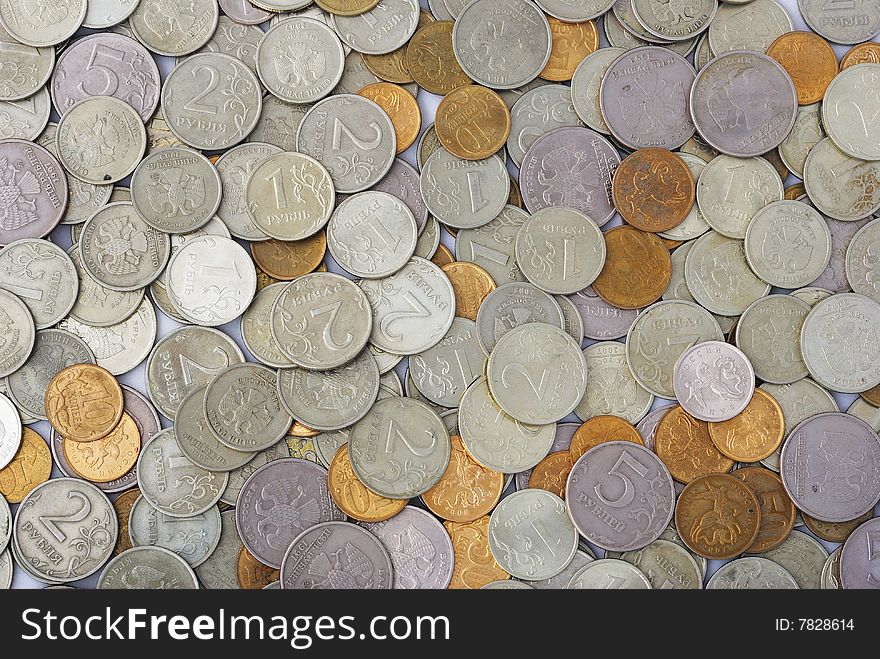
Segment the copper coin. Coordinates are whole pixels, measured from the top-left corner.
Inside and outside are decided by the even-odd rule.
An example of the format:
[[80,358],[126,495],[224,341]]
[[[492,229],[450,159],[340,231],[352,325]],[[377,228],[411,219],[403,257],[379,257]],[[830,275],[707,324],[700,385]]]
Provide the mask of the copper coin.
[[870,389],[860,393],[860,396],[867,402],[877,407],[880,407],[880,384]]
[[239,585],[243,589],[247,589],[260,590],[272,583],[279,580],[280,576],[280,570],[272,568],[260,562],[243,546],[239,553],[236,568],[236,574]]
[[347,17],[360,15],[365,13],[376,7],[379,3],[379,0],[316,0],[315,4],[325,11],[335,15]]
[[820,538],[829,542],[838,543],[844,543],[856,528],[873,517],[873,510],[853,520],[842,522],[826,522],[819,520],[804,513],[802,515],[805,525],[816,535]]
[[454,55],[452,36],[454,23],[450,21],[437,21],[418,29],[407,46],[406,57],[406,64],[415,81],[420,87],[433,94],[444,95],[461,86],[471,84],[472,80],[465,74]]
[[717,449],[732,460],[743,462],[757,462],[771,456],[781,444],[785,433],[785,424],[782,409],[774,397],[762,389],[756,389],[751,400],[743,411],[727,421],[708,423],[709,434]]
[[807,105],[821,101],[827,88],[838,72],[838,64],[836,55],[830,44],[820,36],[812,32],[800,31],[792,31],[781,35],[770,45],[766,52],[788,72],[795,86],[799,105]]
[[844,55],[840,62],[840,71],[854,65],[862,63],[872,63],[876,64],[880,63],[880,43],[874,42],[866,42],[855,45],[848,51]]
[[113,555],[117,555],[133,547],[129,531],[129,521],[131,511],[135,503],[141,494],[139,488],[135,487],[121,493],[112,503],[116,514],[119,531],[116,544],[113,551]]
[[675,510],[675,527],[682,541],[696,554],[709,559],[728,559],[739,555],[752,546],[758,534],[761,518],[759,505],[756,496],[742,481],[728,474],[708,474],[697,479],[687,485],[679,495]]
[[363,54],[363,60],[366,67],[375,75],[382,80],[388,82],[398,84],[405,84],[413,82],[413,77],[409,71],[406,62],[406,52],[407,46],[405,45],[389,53],[381,54]]
[[697,419],[686,412],[680,405],[675,405],[660,421],[655,432],[655,452],[667,466],[674,479],[683,483],[688,483],[709,474],[716,473],[725,473],[731,470],[735,462],[717,449],[711,439],[707,422]]
[[806,195],[806,189],[803,183],[796,183],[789,186],[784,189],[784,199],[789,200],[796,200],[805,195]]
[[313,429],[295,420],[288,431],[288,435],[291,435],[295,437],[306,438],[314,437],[322,433],[320,431]]
[[50,478],[52,470],[52,456],[49,447],[40,435],[30,428],[23,428],[21,442],[18,450],[10,463],[0,470],[0,492],[10,504],[20,503],[30,491]]
[[450,436],[451,446],[450,462],[439,482],[422,495],[422,500],[430,511],[445,520],[464,523],[476,520],[491,512],[499,501],[505,485],[505,476],[480,465],[467,453],[458,434]]
[[455,262],[455,258],[451,251],[443,244],[441,243],[435,253],[430,260],[433,263],[442,269],[443,266]]
[[476,321],[477,312],[482,302],[488,294],[495,290],[496,285],[492,277],[485,269],[471,262],[461,262],[455,261],[441,266],[441,270],[446,274],[452,285],[455,298],[455,315]]
[[671,277],[672,265],[669,251],[658,236],[637,229],[630,226],[620,226],[605,232],[606,258],[604,266],[599,276],[593,284],[594,291],[608,304],[623,309],[639,309],[645,307],[658,300],[668,287]]
[[508,204],[521,209],[524,208],[524,204],[518,182],[517,182],[515,178],[511,176],[510,178],[511,182],[508,200]]
[[528,487],[544,489],[564,499],[567,480],[573,466],[570,451],[558,451],[549,454],[534,467],[528,481]]
[[377,104],[389,117],[393,126],[396,137],[396,153],[400,154],[411,146],[419,135],[421,124],[421,113],[418,103],[413,95],[401,86],[387,82],[378,82],[366,86],[359,90],[358,95],[366,98]]
[[367,489],[360,481],[354,473],[349,456],[348,444],[343,444],[335,453],[328,470],[328,487],[331,498],[343,512],[357,520],[365,522],[380,522],[395,516],[406,506],[408,500],[386,498]]
[[577,67],[583,59],[599,48],[599,41],[598,30],[595,22],[591,20],[577,23],[568,23],[552,17],[548,16],[551,33],[551,50],[549,59],[543,70],[539,73],[539,77],[545,80],[560,82],[571,80]]
[[121,387],[112,374],[104,368],[91,364],[76,364],[63,369],[55,375],[49,383],[45,395],[45,408],[48,419],[57,432],[67,440],[77,442],[89,442],[98,440],[106,436],[116,427],[123,415],[123,396]]
[[323,230],[308,238],[298,241],[288,241],[270,240],[250,243],[252,256],[257,265],[267,274],[277,280],[289,281],[315,270],[321,263],[326,252],[326,234]]
[[62,435],[62,447],[66,461],[76,474],[90,482],[99,483],[107,483],[123,477],[136,465],[141,447],[141,439],[140,432],[133,418],[124,412],[120,421],[108,435],[98,440],[87,442],[71,441]]
[[682,223],[692,210],[695,201],[696,185],[690,169],[681,157],[669,150],[651,147],[637,150],[623,160],[613,176],[612,189],[613,202],[624,221],[638,229],[651,232],[667,231]]
[[598,415],[587,420],[574,432],[569,449],[572,465],[584,454],[589,450],[600,444],[610,441],[627,441],[638,444],[644,445],[644,440],[634,426],[621,417],[610,415]]
[[511,123],[510,111],[499,94],[485,87],[477,85],[466,85],[453,90],[446,95],[437,108],[434,126],[438,138],[443,147],[457,157],[468,160],[482,160],[498,152],[505,144],[510,133]]
[[763,553],[780,545],[789,535],[793,527],[797,514],[797,509],[785,490],[780,475],[768,469],[760,466],[748,466],[732,471],[730,475],[739,479],[754,493],[759,504],[761,514],[758,534],[751,546],[747,549],[747,553]]
[[447,521],[443,523],[452,540],[454,559],[454,571],[448,589],[478,589],[491,582],[510,578],[509,574],[497,563],[489,547],[488,536],[489,516],[487,515],[470,522],[459,522]]

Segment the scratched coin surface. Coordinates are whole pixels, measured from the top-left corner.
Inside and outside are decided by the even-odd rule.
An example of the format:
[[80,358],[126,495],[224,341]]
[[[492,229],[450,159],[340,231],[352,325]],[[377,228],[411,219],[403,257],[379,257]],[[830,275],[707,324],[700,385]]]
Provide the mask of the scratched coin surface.
[[709,580],[706,585],[706,589],[797,589],[798,585],[793,576],[779,564],[769,559],[758,557],[744,557],[725,563]]
[[687,164],[677,155],[665,149],[651,147],[639,149],[623,160],[614,175],[612,193],[615,206],[625,222],[641,230],[658,233],[672,229],[681,224],[689,214],[695,202],[695,180]]
[[507,152],[514,164],[521,164],[525,154],[538,138],[556,129],[564,127],[579,127],[581,123],[573,105],[571,91],[568,86],[559,84],[543,84],[527,89],[514,103],[510,110],[511,118],[510,134],[507,139]]
[[585,394],[575,409],[575,413],[581,420],[604,415],[618,416],[633,424],[637,423],[649,410],[654,400],[654,395],[637,382],[627,364],[626,347],[621,343],[614,341],[601,341],[588,347],[583,351],[587,367],[587,381]]
[[880,302],[880,261],[877,256],[880,251],[880,220],[875,219],[861,227],[852,237],[846,250],[845,261],[845,267],[846,279],[853,291],[870,297],[876,301]]
[[852,157],[839,149],[831,139],[826,137],[811,149],[804,165],[804,185],[811,201],[821,213],[837,220],[853,221],[868,217],[880,209],[880,193],[873,184],[880,171],[880,161],[866,161]]
[[671,261],[668,249],[658,237],[625,224],[605,232],[606,252],[605,265],[593,285],[593,289],[610,305],[625,309],[640,309],[658,300],[667,289],[671,276]]

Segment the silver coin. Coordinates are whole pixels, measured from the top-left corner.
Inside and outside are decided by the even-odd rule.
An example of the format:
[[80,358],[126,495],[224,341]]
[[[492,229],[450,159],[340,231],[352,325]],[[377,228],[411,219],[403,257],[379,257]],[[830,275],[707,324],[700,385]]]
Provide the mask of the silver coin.
[[810,304],[789,295],[771,295],[755,301],[743,314],[736,328],[735,342],[754,366],[756,376],[765,382],[776,384],[791,384],[806,377],[808,372],[801,354],[800,336],[803,323],[810,311]]
[[880,432],[880,408],[874,406],[861,398],[856,398],[847,410],[847,414],[857,417],[869,425],[876,432]]
[[128,528],[133,546],[156,546],[168,549],[185,560],[190,567],[196,568],[209,558],[216,548],[220,540],[221,526],[221,515],[217,506],[213,506],[204,512],[190,517],[182,518],[170,517],[154,508],[141,495],[135,502],[130,512]]
[[793,530],[780,545],[769,551],[760,555],[783,567],[796,581],[799,589],[820,589],[822,570],[829,554],[820,543],[809,535],[801,531]]
[[484,373],[485,363],[485,356],[477,340],[476,325],[473,321],[459,317],[455,317],[451,326],[444,336],[437,344],[422,352],[411,356],[409,362],[408,377],[421,393],[433,403],[446,407],[457,407],[465,390],[479,377]]
[[344,365],[356,357],[367,343],[372,326],[372,315],[367,297],[357,285],[339,275],[328,273],[310,273],[290,282],[277,298],[271,313],[271,328],[272,336],[283,353],[299,367],[314,370],[328,370]]
[[404,203],[414,216],[420,237],[422,235],[429,217],[428,209],[421,196],[419,175],[417,171],[405,161],[396,157],[391,168],[384,178],[372,187],[373,191],[385,192],[394,196]]
[[845,263],[846,278],[853,291],[867,296],[880,303],[880,219],[874,219],[858,230],[852,238],[846,250]]
[[695,50],[694,61],[695,70],[699,72],[716,55],[712,52],[708,37],[708,33],[706,30],[700,38]]
[[[694,204],[686,218],[678,225],[667,231],[659,232],[659,236],[671,240],[683,240],[688,241],[698,237],[709,230],[710,226],[703,215],[698,204]],[[685,162],[697,184],[708,162],[697,156],[680,151],[677,155]]]
[[[22,426],[20,416],[14,404],[6,396],[0,395],[0,469],[4,469],[13,459],[21,446],[22,434]],[[3,511],[0,509],[0,552],[5,546],[3,520]],[[3,506],[7,503],[3,499]],[[8,514],[8,506],[5,510]]]
[[707,30],[715,16],[718,9],[718,0],[702,0],[698,5],[664,10],[656,3],[649,0],[637,0],[632,3],[632,10],[635,17],[642,25],[649,34],[656,38],[672,41],[681,41],[689,39]]
[[591,286],[568,297],[581,314],[583,323],[584,337],[589,339],[600,340],[614,339],[625,336],[638,316],[638,310],[627,310],[612,306],[600,298]]
[[168,294],[164,283],[165,275],[152,283],[149,288],[150,297],[156,306],[169,318],[181,324],[189,324],[188,320],[179,314],[172,302]]
[[838,590],[842,588],[841,582],[840,563],[840,558],[843,546],[840,546],[831,553],[823,566],[820,579],[822,589]]
[[462,160],[440,147],[428,160],[423,167],[420,178],[421,193],[429,212],[446,225],[460,229],[472,229],[487,224],[503,210],[508,200],[510,187],[510,177],[501,159],[494,155],[482,160]]
[[183,454],[175,439],[173,430],[167,429],[156,434],[143,445],[137,464],[137,480],[143,496],[153,507],[170,516],[179,518],[197,515],[207,510],[219,501],[228,480],[228,474],[210,471],[196,465]]
[[542,489],[526,489],[505,497],[492,513],[488,527],[488,538],[490,551],[500,566],[514,577],[534,581],[550,579],[565,569],[574,557],[578,547],[577,531],[569,518],[565,504],[558,496]]
[[680,544],[665,539],[658,539],[643,548],[623,553],[620,559],[631,563],[646,575],[655,589],[702,589],[702,574],[700,566],[687,549]]
[[389,116],[375,103],[365,98],[351,94],[339,94],[316,103],[303,118],[297,131],[297,150],[312,157],[326,167],[330,174],[336,191],[342,193],[352,193],[364,190],[381,180],[391,168],[396,152],[396,136]]
[[[265,240],[269,237],[255,224],[248,211],[247,198],[247,187],[253,172],[267,159],[281,152],[281,146],[252,140],[248,143],[239,145],[223,153],[215,164],[216,170],[220,177],[223,192],[220,204],[216,211],[217,215],[229,229],[230,233],[236,237],[252,241]],[[291,144],[289,151],[296,145]],[[295,137],[295,128],[292,135]]]
[[259,142],[273,145],[284,151],[295,151],[297,130],[303,118],[311,106],[307,104],[292,104],[286,103],[273,96],[268,96],[263,99],[262,109],[256,125],[247,137],[246,142]]
[[4,289],[0,282],[0,324],[4,329],[3,341],[0,345],[0,378],[8,376],[23,366],[32,351],[35,340],[35,327],[33,318],[28,308],[20,298]]
[[456,20],[453,32],[453,47],[455,56],[465,73],[477,83],[495,89],[514,89],[534,80],[544,68],[549,59],[551,46],[551,33],[548,21],[535,4],[526,0],[473,0],[464,9]]
[[[826,290],[827,294],[846,292],[850,291],[850,283],[847,279],[847,261],[846,257],[849,247],[855,236],[864,225],[868,223],[869,218],[853,221],[842,221],[825,218],[831,237],[831,257],[828,265],[821,275],[807,288],[800,290],[821,292]],[[863,264],[863,268],[871,262],[869,258],[867,264]],[[863,253],[866,257],[869,248]],[[799,293],[804,296],[808,293]],[[815,299],[814,303],[821,300]],[[827,296],[823,294],[822,299]]]
[[[819,302],[829,297],[834,294],[829,290],[819,287],[811,286],[809,287],[805,287],[792,291],[789,295],[806,302],[812,307]],[[829,222],[834,222],[833,220]]]
[[85,342],[74,334],[63,330],[53,329],[37,330],[33,350],[24,364],[7,378],[8,393],[11,399],[24,414],[45,420],[44,397],[49,383],[57,373],[68,366],[86,363],[96,364],[95,357]]
[[480,587],[480,589],[495,590],[503,590],[507,589],[514,590],[516,589],[529,590],[534,587],[522,581],[514,579],[504,579],[502,580],[497,580],[486,584]]
[[165,590],[180,589],[198,589],[198,581],[191,567],[181,558],[172,552],[160,547],[133,547],[116,556],[107,563],[97,582],[97,589],[161,589]]
[[[773,59],[760,53],[746,50],[733,50],[727,53],[728,47],[716,48],[713,41],[712,50],[721,54],[704,67],[697,76],[690,93],[690,111],[697,131],[708,144],[720,152],[737,157],[757,156],[776,148],[789,133],[794,123],[798,105],[795,88],[788,73]],[[723,5],[710,29],[710,42],[712,42],[712,29],[721,24],[722,12],[746,11],[750,8],[760,8],[769,4],[784,12],[773,0],[756,0],[744,6]],[[754,34],[751,30],[734,30],[732,34]]]
[[651,584],[647,577],[637,568],[631,564],[619,559],[599,559],[586,564],[572,579],[566,588],[571,589],[651,589]]
[[685,143],[694,133],[694,123],[688,111],[688,97],[695,78],[694,69],[684,58],[658,46],[646,46],[628,51],[614,61],[603,76],[599,95],[601,112],[612,135],[625,146],[635,149],[651,146],[674,149]]
[[273,461],[291,457],[291,452],[285,439],[281,440],[272,447],[254,454],[252,459],[244,466],[229,472],[229,479],[228,484],[221,496],[221,501],[231,506],[235,506],[242,487],[250,476],[260,467]]
[[739,316],[753,302],[769,293],[770,286],[755,275],[749,267],[745,255],[742,241],[726,237],[714,231],[710,231],[697,239],[687,256],[685,264],[685,279],[688,289],[698,303],[713,313],[728,316]]
[[53,4],[48,7],[40,4],[32,5],[24,0],[4,0],[0,5],[0,23],[11,36],[21,43],[36,47],[51,46],[65,42],[81,27],[87,10],[86,0],[68,0],[60,4]]
[[12,536],[13,517],[8,503],[4,497],[0,494],[0,554],[4,553]]
[[568,566],[556,575],[547,579],[521,582],[510,580],[513,583],[520,583],[536,589],[561,589],[566,588],[576,573],[588,564],[596,559],[592,556],[580,548],[578,548]]
[[154,151],[142,160],[132,175],[130,191],[132,206],[143,221],[162,232],[178,234],[192,232],[206,224],[218,210],[222,194],[222,183],[217,170],[205,156],[189,149],[171,148]]
[[248,350],[259,362],[274,368],[286,368],[294,365],[280,349],[271,334],[271,310],[277,298],[286,286],[286,282],[277,282],[258,291],[253,301],[241,317],[240,329],[243,343]]
[[811,202],[824,214],[838,220],[847,221],[858,220],[869,216],[880,209],[880,190],[872,183],[880,174],[880,161],[865,161],[851,157],[839,149],[830,138],[825,138],[812,149],[807,157],[804,167],[804,183]]
[[297,421],[315,430],[328,431],[340,429],[352,425],[364,416],[375,402],[380,389],[380,377],[376,361],[365,349],[355,360],[333,370],[320,372],[296,368],[279,370],[277,388],[282,405]]
[[801,348],[805,363],[812,377],[820,384],[834,391],[845,393],[858,393],[880,384],[880,364],[877,360],[879,347],[874,337],[880,318],[880,304],[872,299],[855,293],[842,293],[830,297],[814,306],[805,320],[801,333]]
[[627,364],[627,348],[624,344],[613,341],[605,341],[592,344],[583,351],[587,364],[587,387],[583,398],[574,411],[578,417],[585,420],[598,415],[612,415],[619,416],[634,424],[638,422],[649,410],[654,400],[654,394],[647,390],[636,380]]
[[129,18],[128,24],[135,37],[149,49],[157,54],[173,57],[192,53],[202,47],[212,36],[217,26],[219,15],[219,8],[216,0],[141,0]]
[[774,168],[764,158],[756,157],[747,159],[722,155],[707,164],[700,176],[696,190],[697,204],[707,223],[718,232],[730,238],[743,239],[753,217],[764,207],[774,202],[782,201],[784,193],[782,180]]
[[667,405],[651,411],[646,415],[636,424],[636,428],[643,440],[645,447],[652,451],[654,450],[654,442],[656,430],[660,422],[673,406]]
[[696,240],[690,240],[681,245],[670,253],[671,267],[670,281],[666,290],[662,295],[662,299],[667,301],[672,300],[682,300],[695,303],[696,301],[688,288],[685,275],[686,262],[687,256],[696,243]]
[[245,547],[261,562],[271,567],[280,568],[286,551],[299,534],[319,523],[345,519],[344,515],[331,500],[327,487],[327,470],[315,463],[299,459],[289,458],[270,462],[253,472],[241,489],[236,506],[236,524]]
[[28,571],[41,579],[56,583],[66,583],[87,577],[99,570],[111,555],[117,539],[118,531],[117,518],[111,503],[103,493],[93,485],[77,479],[55,478],[39,485],[30,492],[22,502],[14,524],[14,538],[22,564],[27,564]]
[[[346,54],[342,77],[332,94],[350,94],[355,95],[364,87],[370,84],[382,81],[378,77],[367,68],[364,62],[362,54],[356,51],[351,51]],[[350,50],[349,46],[345,45],[344,47]]]
[[860,0],[856,2],[823,2],[819,0],[798,0],[798,8],[805,22],[816,32],[832,42],[840,44],[852,44],[872,40],[880,31],[880,15],[875,4]]
[[122,322],[136,311],[144,298],[144,289],[129,291],[116,291],[106,287],[86,272],[81,263],[79,245],[75,243],[67,253],[75,267],[79,286],[77,298],[69,313],[73,320],[95,327],[108,327]]
[[377,363],[380,374],[384,374],[390,371],[402,361],[404,355],[395,355],[384,351],[372,344],[368,343],[367,347]]
[[[615,11],[607,12],[603,18],[603,30],[609,43],[613,47],[628,50],[653,44],[639,37],[628,29],[618,17],[619,11]],[[631,13],[631,4],[625,0],[616,0],[612,9],[619,7],[624,7],[626,12]],[[640,31],[645,31],[636,21],[634,22],[639,25]],[[630,27],[636,27],[631,23]]]
[[210,471],[221,472],[230,472],[240,468],[247,464],[255,457],[253,452],[233,449],[220,442],[209,427],[205,412],[205,398],[207,386],[202,385],[191,392],[182,402],[175,416],[174,437],[182,453],[196,465]]
[[553,297],[559,306],[563,316],[563,329],[579,346],[583,339],[583,322],[579,311],[568,297],[563,295],[557,295]]
[[381,0],[378,5],[366,12],[356,16],[330,15],[330,23],[344,42],[354,50],[364,54],[377,55],[389,53],[405,45],[417,30],[419,18],[419,2],[415,0]]
[[416,144],[416,161],[419,170],[423,169],[425,164],[430,156],[442,146],[437,136],[434,123],[430,123],[422,132]]
[[0,82],[0,101],[14,101],[29,98],[39,91],[45,85],[53,71],[55,63],[55,49],[51,47],[38,48],[21,43],[0,26],[0,46],[4,53],[4,62],[10,66],[14,74],[6,76]]
[[612,14],[623,28],[640,42],[640,45],[648,45],[648,42],[665,43],[671,43],[671,40],[659,38],[648,31],[643,24],[643,21],[638,18],[634,10],[634,4],[628,0],[617,0],[612,7]]
[[793,25],[784,7],[773,0],[757,0],[747,3],[722,3],[708,29],[708,38],[712,51],[719,56],[731,51],[746,50],[764,53],[776,38],[793,30]]
[[0,139],[16,139],[35,140],[47,125],[51,111],[50,93],[44,85],[34,95],[15,101],[0,101]]
[[186,58],[168,74],[162,89],[161,102],[170,131],[181,141],[195,148],[215,150],[226,149],[242,142],[255,126],[261,110],[262,96],[260,84],[255,74],[238,59],[222,53],[202,53]]
[[337,450],[343,445],[347,444],[349,436],[350,429],[344,429],[318,434],[313,440],[319,463],[328,468]]
[[[257,62],[256,58],[259,45],[264,36],[263,30],[256,26],[241,25],[225,15],[220,15],[217,26],[212,36],[195,54],[216,52],[230,55],[239,59],[253,72],[257,74]],[[177,64],[182,60],[178,57]]]
[[12,550],[8,549],[0,552],[0,590],[6,590],[10,589],[12,585],[14,568]]
[[506,205],[498,215],[488,223],[476,228],[459,230],[456,235],[455,252],[459,260],[472,262],[484,268],[492,277],[494,281],[501,284],[525,280],[515,260],[515,240],[521,226],[529,217],[528,213],[512,205]]
[[369,342],[384,350],[397,354],[414,354],[422,352],[439,342],[452,324],[455,314],[455,301],[452,286],[448,278],[435,264],[414,256],[403,268],[393,275],[382,279],[360,281],[359,285],[369,302],[373,319]]
[[562,311],[552,297],[531,284],[511,282],[498,287],[485,298],[478,310],[476,323],[478,340],[485,354],[490,355],[498,342],[505,334],[519,326],[529,323],[546,323],[562,329]]
[[114,97],[104,96],[90,96],[82,99],[67,110],[58,123],[56,137],[58,158],[69,173],[87,183],[98,185],[118,182],[133,172],[143,156],[146,145],[146,131],[140,115],[127,103]]
[[378,401],[362,419],[352,426],[349,437],[349,451],[353,469],[358,478],[373,491],[388,498],[401,499],[412,498],[424,493],[439,481],[449,464],[451,449],[448,431],[440,418],[424,404],[409,398],[394,397]]
[[94,29],[113,28],[112,32],[121,33],[116,29],[124,29],[130,32],[126,20],[137,7],[137,3],[129,0],[89,0],[86,13],[83,22],[83,27]]
[[[455,410],[439,405],[435,403],[425,396],[421,392],[414,383],[412,375],[408,367],[405,375],[404,382],[405,396],[414,399],[425,404],[443,418],[444,414]],[[450,435],[460,433],[450,430]],[[380,386],[380,399],[382,396],[382,390]]]
[[3,207],[3,214],[0,218],[0,244],[9,244],[21,239],[40,238],[50,233],[59,223],[67,206],[68,190],[67,181],[58,159],[46,149],[36,144],[18,139],[0,140],[0,176],[4,182],[4,188],[9,196]]
[[119,34],[103,33],[89,35],[76,40],[59,55],[50,87],[53,104],[61,116],[78,101],[91,96],[112,96],[129,104],[145,122],[155,113],[159,102],[161,83],[159,68],[147,50],[133,39]]
[[187,145],[179,139],[176,136],[170,129],[162,106],[160,105],[153,117],[146,123],[145,127],[147,135],[147,144],[145,152],[148,154],[157,149],[176,147],[185,147]]
[[875,589],[879,586],[873,564],[874,557],[872,537],[876,537],[878,518],[875,517],[860,525],[849,537],[844,544],[840,556],[840,584],[843,589]]
[[416,243],[416,247],[413,255],[425,259],[430,260],[436,253],[440,243],[441,231],[439,222],[432,216],[428,216],[425,226]]
[[797,589],[798,585],[795,579],[785,568],[771,560],[759,557],[749,556],[726,563],[719,568],[706,584],[706,589]]
[[219,0],[220,7],[224,14],[228,16],[237,23],[245,25],[258,25],[265,22],[274,16],[278,15],[273,12],[264,10],[255,6],[248,0]]
[[561,84],[547,84],[532,89],[524,93],[513,105],[510,111],[511,117],[511,126],[506,145],[509,156],[516,166],[520,166],[526,153],[537,139],[550,132],[563,127],[581,127],[581,121],[574,107],[571,88]]
[[732,418],[744,410],[752,398],[755,385],[755,373],[747,357],[737,348],[720,341],[707,341],[688,348],[681,355],[674,366],[673,388],[680,405],[692,416],[705,421],[723,421]]
[[[549,452],[568,451],[574,434],[581,424],[579,423],[557,423],[554,440]],[[531,468],[515,474],[515,482],[517,490],[527,489],[530,477],[533,471]]]
[[195,570],[199,580],[204,587],[210,589],[240,589],[236,574],[237,561],[243,546],[239,538],[235,523],[235,510],[227,510],[220,514],[221,523],[218,543],[213,551]]
[[821,103],[816,103],[811,105],[799,107],[794,124],[789,134],[779,145],[778,152],[781,159],[788,169],[797,177],[803,179],[805,161],[811,149],[826,136],[821,120]]
[[599,49],[591,53],[581,61],[574,73],[571,82],[571,98],[575,111],[582,122],[595,131],[605,134],[610,132],[601,112],[599,99],[600,85],[605,73],[614,61],[626,51],[621,48],[610,47]]
[[[642,311],[628,333],[625,346],[626,362],[639,387],[663,398],[671,399],[676,396],[672,385],[675,363],[684,350],[708,340],[722,341],[724,337],[716,320],[704,309],[698,305],[684,300],[670,300],[657,303]],[[617,388],[627,380],[619,374],[611,379],[602,379],[602,391],[597,395],[610,397],[615,390],[623,398],[628,391],[632,399],[636,394],[632,385]],[[619,411],[613,410],[599,413],[620,415]],[[592,375],[592,363],[588,356],[588,363]]]
[[517,473],[533,468],[549,453],[555,439],[555,424],[536,425],[524,424],[507,415],[492,398],[486,378],[482,377],[466,389],[459,408],[459,425],[462,441],[469,455],[480,464],[487,468],[504,473]]

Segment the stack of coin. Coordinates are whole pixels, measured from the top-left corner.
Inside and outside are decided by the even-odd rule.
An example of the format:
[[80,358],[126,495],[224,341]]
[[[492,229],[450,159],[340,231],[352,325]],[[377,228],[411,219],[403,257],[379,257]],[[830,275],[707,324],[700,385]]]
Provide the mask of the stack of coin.
[[880,9],[865,3],[701,0],[685,7],[657,0],[472,0],[468,2],[256,0],[69,0],[63,12],[30,13],[26,0],[3,0],[0,17],[0,584],[67,584],[94,575],[101,588],[877,588],[876,508],[880,495],[880,125]]

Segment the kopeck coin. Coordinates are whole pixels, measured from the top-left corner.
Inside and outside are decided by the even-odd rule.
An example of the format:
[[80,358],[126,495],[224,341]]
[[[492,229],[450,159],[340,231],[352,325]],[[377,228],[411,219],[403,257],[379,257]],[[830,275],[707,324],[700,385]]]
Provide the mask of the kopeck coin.
[[671,263],[668,249],[657,236],[629,226],[621,226],[610,230],[605,234],[606,256],[604,267],[593,285],[594,290],[609,304],[625,309],[640,309],[658,300],[669,284],[671,273]]
[[333,502],[346,514],[361,522],[381,522],[397,515],[406,507],[407,499],[391,499],[375,493],[367,488],[354,473],[349,456],[348,445],[344,444],[336,451],[328,470],[328,489]]
[[478,85],[467,85],[456,88],[447,94],[436,109],[435,129],[440,142],[446,150],[458,157],[469,160],[480,160],[488,157],[500,150],[505,144],[511,129],[511,119],[509,110],[502,99],[496,92]]
[[797,509],[785,490],[781,478],[775,473],[765,468],[757,466],[747,466],[732,471],[731,475],[741,480],[755,495],[759,503],[761,514],[759,530],[756,539],[748,549],[747,553],[763,553],[780,545],[789,536],[797,514]]
[[497,562],[490,550],[488,536],[488,527],[491,519],[487,515],[470,522],[445,521],[444,525],[453,542],[454,560],[453,576],[449,585],[449,589],[476,589],[498,580],[509,580],[510,576]]
[[125,551],[132,548],[132,543],[129,531],[129,519],[131,511],[136,501],[142,498],[139,488],[135,487],[123,492],[113,500],[113,506],[119,527],[119,533],[116,544],[113,551],[113,555],[116,556]]
[[25,427],[22,431],[20,446],[10,462],[4,467],[0,469],[0,493],[8,503],[20,503],[28,493],[38,485],[48,480],[52,470],[52,458],[51,453],[44,439],[33,430]]
[[716,448],[709,433],[708,423],[690,415],[680,405],[676,405],[663,416],[655,431],[654,450],[665,463],[673,477],[679,482],[688,483],[708,474],[729,472],[734,465],[734,460],[727,457]]
[[569,449],[573,463],[591,449],[600,444],[613,441],[625,441],[636,444],[644,444],[640,435],[633,425],[621,417],[610,415],[598,415],[590,418],[578,427],[571,439]]
[[45,393],[45,406],[46,414],[52,426],[68,440],[82,442],[91,442],[107,436],[119,423],[123,413],[123,400],[121,387],[109,372],[99,366],[87,364],[77,364],[65,368],[56,374],[49,382]]
[[857,528],[865,522],[873,518],[873,511],[869,511],[861,516],[845,522],[824,522],[805,514],[801,514],[807,528],[821,539],[833,543],[843,543],[852,533]]
[[780,35],[767,49],[767,54],[778,61],[789,74],[796,88],[799,105],[807,105],[821,101],[827,88],[837,74],[838,70],[837,58],[829,43],[818,35],[811,32],[793,31]]
[[729,458],[741,462],[757,462],[770,456],[781,444],[784,434],[784,422],[782,409],[776,400],[764,390],[756,389],[753,396],[744,410],[732,418],[725,421],[709,422],[709,435],[716,447]]
[[472,81],[462,69],[454,55],[452,38],[453,30],[453,22],[438,17],[438,21],[419,27],[406,48],[406,60],[407,68],[418,85],[430,93],[443,95],[462,85],[469,85]]

